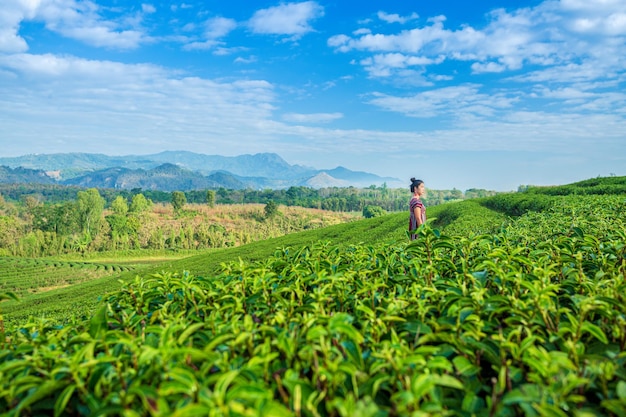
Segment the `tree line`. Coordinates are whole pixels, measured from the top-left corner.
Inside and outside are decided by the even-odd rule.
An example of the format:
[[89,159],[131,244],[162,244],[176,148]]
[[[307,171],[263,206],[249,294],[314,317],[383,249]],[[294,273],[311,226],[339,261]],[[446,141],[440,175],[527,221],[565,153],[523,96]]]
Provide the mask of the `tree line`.
[[[409,189],[388,188],[384,183],[381,187],[373,185],[365,188],[347,187],[329,187],[317,189],[303,186],[294,186],[284,189],[246,189],[240,190],[221,188],[213,190],[201,190],[181,191],[188,203],[203,204],[207,202],[208,195],[213,195],[213,204],[243,204],[254,203],[265,204],[271,200],[276,204],[345,212],[361,212],[367,206],[377,206],[389,212],[408,210]],[[76,199],[79,192],[84,191],[83,187],[39,184],[0,184],[0,193],[7,201],[22,202],[29,196],[43,203],[58,203]],[[452,201],[496,195],[496,192],[482,189],[469,189],[464,192],[458,189],[446,190],[429,190],[423,200],[428,207]],[[145,198],[155,203],[171,203],[173,193],[156,190],[146,190],[137,188],[129,190],[109,189],[98,189],[108,205],[118,196],[122,196],[129,201],[137,194],[143,194]]]
[[[276,215],[280,205],[319,209],[331,212],[358,213],[366,217],[374,217],[390,212],[405,210],[409,199],[409,191],[373,186],[361,189],[351,187],[314,189],[306,187],[292,187],[282,190],[229,190],[222,188],[215,190],[166,192],[136,189],[132,190],[90,189],[49,185],[0,184],[0,256],[51,256],[67,253],[84,253],[92,251],[143,249],[192,249],[231,246],[274,235],[287,233],[312,227],[305,220],[287,219]],[[240,231],[229,230],[218,222],[205,220],[203,213],[185,210],[186,205],[210,206],[264,204],[264,210],[254,215],[248,230]],[[453,200],[489,194],[469,190],[464,194],[458,190],[440,191],[430,190],[425,200],[427,205],[434,205]],[[166,220],[153,211],[167,209],[173,212],[174,219]]]

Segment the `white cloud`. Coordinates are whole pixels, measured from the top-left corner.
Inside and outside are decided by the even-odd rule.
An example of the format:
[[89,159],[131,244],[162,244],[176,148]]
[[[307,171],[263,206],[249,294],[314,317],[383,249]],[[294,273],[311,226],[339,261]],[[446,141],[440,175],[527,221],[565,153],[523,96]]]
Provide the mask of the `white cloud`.
[[35,12],[36,6],[27,1],[17,1],[4,4],[0,9],[0,52],[12,53],[28,51],[27,41],[18,34],[19,27],[21,22],[26,19],[32,19]]
[[[152,65],[132,65],[106,61],[97,61],[78,58],[23,54],[14,57],[0,56],[0,67],[12,73],[10,79],[8,74],[0,72],[0,113],[6,116],[7,123],[0,126],[0,135],[19,127],[14,133],[17,140],[35,140],[44,136],[52,148],[55,141],[65,141],[74,150],[88,145],[83,138],[88,138],[94,149],[120,149],[136,141],[139,149],[149,143],[154,147],[165,146],[172,141],[201,141],[205,138],[215,138],[218,144],[222,140],[232,143],[239,134],[245,137],[263,136],[262,132],[273,124],[270,117],[274,109],[275,93],[272,85],[262,80],[246,80],[223,82],[187,76]],[[32,120],[37,120],[37,127],[31,126]],[[30,136],[35,129],[38,133]]]
[[412,13],[411,15],[403,17],[397,14],[389,14],[383,11],[379,11],[377,14],[378,18],[388,23],[397,23],[404,24],[409,21],[419,18],[418,13]]
[[[448,61],[469,61],[475,74],[494,73],[520,69],[526,66],[538,66],[547,69],[576,62],[583,66],[589,65],[600,68],[604,71],[621,71],[625,68],[623,54],[626,44],[626,2],[609,0],[589,2],[580,0],[555,1],[549,0],[533,8],[523,8],[510,11],[499,9],[490,12],[483,27],[465,25],[455,29],[444,27],[445,17],[429,18],[428,23],[394,33],[374,33],[363,29],[350,35],[340,34],[329,38],[328,45],[339,52],[355,51],[364,54],[393,54],[398,53],[432,59],[424,61],[424,68],[444,62],[438,57],[444,57]],[[392,64],[386,68],[378,66],[375,73],[382,77],[393,77],[401,67]],[[371,70],[372,56],[359,60],[370,74],[374,74]],[[381,15],[390,20],[396,19],[391,15]],[[558,75],[552,80],[559,81]]]
[[486,62],[484,63],[480,62],[476,62],[471,65],[472,72],[477,73],[498,73],[502,72],[506,70],[506,66],[495,62]]
[[283,115],[283,120],[288,122],[310,124],[327,123],[343,118],[343,114],[338,112],[334,113],[313,113],[309,114],[293,113],[287,113]]
[[419,67],[435,63],[438,60],[425,57],[407,55],[399,53],[390,53],[386,54],[376,54],[361,61],[361,63],[371,76],[389,76],[396,70],[415,66]]
[[92,82],[96,85],[105,85],[110,82],[122,81],[125,77],[143,79],[157,76],[161,77],[165,75],[164,70],[159,67],[148,64],[136,64],[132,65],[109,61],[100,61],[88,60],[71,56],[64,57],[51,54],[36,55],[32,54],[15,54],[13,55],[0,56],[0,67],[12,72],[17,77],[27,77],[30,83],[45,85],[53,78],[58,83],[71,81],[78,83],[82,80],[86,83]]
[[257,11],[248,22],[249,26],[254,33],[260,34],[283,35],[289,35],[296,39],[313,30],[310,22],[324,15],[324,8],[315,1],[308,1],[299,3],[284,3],[278,6],[268,8]]
[[221,17],[214,17],[204,21],[204,31],[201,37],[205,40],[189,42],[183,46],[183,50],[207,50],[214,49],[214,55],[227,55],[235,52],[242,48],[223,48],[224,42],[220,40],[222,38],[226,36],[237,27],[237,22],[232,19]]
[[595,113],[608,112],[621,113],[615,109],[620,109],[623,114],[626,107],[626,94],[619,92],[596,92],[591,89],[584,86],[579,87],[566,87],[553,89],[545,88],[536,88],[535,93],[538,98],[553,100],[558,100],[562,109],[567,106],[571,111],[582,112],[593,112]]
[[[36,1],[18,0],[4,4],[0,13],[0,51],[9,52],[23,52],[27,50],[26,42],[18,33],[19,27],[22,21],[36,21],[43,22],[46,28],[63,36],[94,46],[121,49],[133,49],[149,39],[143,29],[137,25],[141,22],[141,15],[134,14],[104,17],[104,14],[113,14],[112,9],[105,10],[94,2],[88,1],[64,0],[60,1],[50,0],[40,0]],[[143,4],[142,8],[145,13],[154,13],[153,6]]]
[[491,94],[479,93],[480,86],[474,85],[460,85],[462,86],[447,87],[429,90],[403,97],[380,93],[374,93],[369,103],[388,111],[398,112],[410,117],[423,118],[432,118],[438,116],[447,115],[457,119],[462,119],[468,115],[481,116],[491,116],[501,110],[511,108],[517,98],[508,96],[502,93]]
[[[321,152],[330,158],[310,164],[344,162],[347,148],[357,162],[369,158],[372,164],[391,164],[379,156],[395,152],[394,168],[410,165],[406,150],[435,151],[542,151],[591,153],[598,149],[614,159],[625,156],[626,100],[624,89],[626,62],[624,32],[625,1],[548,0],[535,7],[492,10],[482,23],[452,27],[443,15],[416,20],[417,14],[400,15],[381,12],[376,20],[364,21],[327,40],[328,47],[340,52],[351,52],[347,59],[370,77],[362,85],[364,75],[337,65],[332,72],[302,73],[303,79],[280,78],[280,88],[263,79],[232,80],[271,72],[287,54],[292,58],[295,48],[273,49],[262,67],[226,66],[256,62],[266,52],[224,43],[238,26],[237,21],[216,15],[206,7],[182,14],[187,5],[179,3],[167,24],[179,31],[158,40],[186,44],[186,49],[209,49],[213,55],[231,55],[221,60],[197,52],[167,64],[226,77],[217,81],[151,64],[125,64],[112,60],[94,60],[65,55],[26,53],[31,37],[43,26],[57,34],[109,49],[130,49],[155,39],[146,32],[144,18],[157,30],[161,17],[152,4],[132,4],[128,13],[121,7],[106,8],[88,0],[12,0],[0,8],[0,136],[7,145],[4,154],[30,148],[40,152],[72,151],[113,153],[144,153],[181,148],[207,153],[234,154],[275,151],[288,158]],[[317,1],[287,3],[257,11],[246,25],[251,32],[297,39],[314,30],[313,23],[325,13]],[[343,112],[304,113],[287,106],[297,99],[338,98],[348,92]],[[335,129],[332,122],[341,121],[341,126],[377,126],[370,129]],[[344,56],[323,54],[329,67]],[[132,60],[149,59],[149,54],[124,55]],[[381,81],[378,93],[367,93],[375,81]],[[287,97],[283,103],[276,97],[279,93]],[[381,20],[405,26],[381,24]],[[360,98],[369,108],[354,102]],[[91,50],[89,56],[103,52]]]
[[183,46],[183,49],[188,51],[195,50],[209,50],[217,47],[222,44],[222,43],[213,39],[202,41],[197,41],[188,43]]
[[247,58],[242,57],[238,57],[233,61],[236,63],[246,64],[250,64],[254,63],[258,61],[258,59],[256,56],[252,55]]
[[221,17],[217,17],[209,19],[205,22],[206,31],[205,29],[205,34],[208,39],[217,39],[221,38],[225,36],[237,27],[237,22],[232,19]]
[[142,7],[142,11],[147,14],[152,14],[156,12],[156,9],[153,5],[149,4],[142,4],[141,7]]

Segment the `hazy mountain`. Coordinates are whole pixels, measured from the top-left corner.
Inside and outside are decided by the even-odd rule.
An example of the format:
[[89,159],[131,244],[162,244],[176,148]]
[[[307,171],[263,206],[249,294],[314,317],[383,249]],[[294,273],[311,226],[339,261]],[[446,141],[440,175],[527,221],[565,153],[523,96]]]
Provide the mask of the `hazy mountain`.
[[5,166],[0,166],[0,183],[29,183],[50,184],[54,184],[56,181],[45,173],[43,170],[36,170],[20,167],[12,168]]
[[122,168],[150,170],[165,163],[169,163],[207,175],[219,171],[224,171],[241,176],[291,179],[311,176],[317,174],[317,169],[304,167],[297,165],[290,165],[279,156],[272,153],[261,153],[253,155],[242,155],[233,157],[199,154],[186,151],[167,151],[156,154],[144,155],[109,156],[101,154],[73,153],[45,154],[34,154],[16,157],[10,157],[0,158],[0,164],[15,168],[20,167],[57,172],[61,180],[80,176],[86,173],[114,167]]
[[366,187],[373,185],[403,186],[396,178],[383,178],[370,173],[353,171],[340,167],[330,170],[319,170],[298,165],[290,165],[277,154],[264,153],[231,157],[199,154],[185,151],[167,151],[150,155],[109,156],[101,154],[74,153],[54,154],[36,154],[10,158],[0,158],[0,165],[4,165],[14,172],[19,168],[23,170],[19,176],[12,175],[10,181],[0,178],[2,182],[42,182],[100,188],[132,189],[137,188],[167,191],[180,190],[214,189],[222,187],[228,189],[263,188],[280,189],[292,186],[327,187]]
[[347,181],[332,177],[332,176],[325,172],[321,172],[316,175],[306,180],[302,185],[305,186],[318,189],[318,188],[335,187],[347,187],[351,184]]
[[278,155],[273,153],[261,153],[253,155],[242,155],[233,157],[199,154],[186,151],[167,151],[156,154],[144,156],[146,158],[155,161],[174,163],[182,167],[208,174],[217,171],[226,171],[238,176],[291,179],[309,176],[318,171],[313,168],[308,168],[297,165],[290,165]]
[[123,168],[111,168],[94,172],[78,177],[63,181],[67,185],[76,185],[86,187],[126,189],[138,188],[152,190],[170,191],[183,190],[192,190],[214,188],[217,183],[197,172],[185,169],[173,164],[166,163],[149,170],[138,169],[134,170]]

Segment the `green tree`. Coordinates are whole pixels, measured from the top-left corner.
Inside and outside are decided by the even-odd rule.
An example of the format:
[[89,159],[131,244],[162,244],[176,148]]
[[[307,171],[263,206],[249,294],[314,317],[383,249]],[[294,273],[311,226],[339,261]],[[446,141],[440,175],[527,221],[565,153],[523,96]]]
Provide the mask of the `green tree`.
[[23,236],[23,230],[16,217],[8,216],[0,216],[0,255],[4,255],[4,250],[7,250],[9,255],[15,255],[16,244],[21,236]]
[[363,208],[363,216],[366,218],[370,218],[382,216],[386,214],[387,214],[385,210],[378,206],[368,205]]
[[79,191],[77,194],[77,209],[76,213],[81,231],[87,236],[93,237],[99,229],[100,224],[102,220],[102,216],[104,209],[105,201],[96,188],[92,188],[85,191]]
[[111,231],[111,236],[115,239],[121,236],[126,235],[128,231],[127,228],[128,219],[126,216],[119,214],[113,214],[106,216],[106,221],[109,223]]
[[207,190],[206,194],[206,198],[207,204],[210,208],[213,208],[215,204],[216,194],[214,190]]
[[173,191],[171,195],[171,203],[174,209],[175,213],[181,212],[180,211],[186,203],[186,197],[184,193],[185,192],[177,191]]
[[31,212],[32,216],[32,224],[33,228],[46,232],[54,232],[59,236],[71,234],[79,230],[78,223],[78,219],[76,215],[77,205],[75,202],[65,202],[67,203],[51,205],[45,204],[35,207]]
[[111,208],[116,215],[125,216],[127,213],[129,209],[127,201],[124,197],[120,196],[117,196],[113,202],[111,204]]
[[265,216],[266,218],[270,218],[274,216],[275,216],[278,211],[278,206],[273,200],[269,200],[266,204],[264,208]]
[[140,193],[133,195],[130,208],[130,212],[135,213],[140,213],[144,212],[152,205],[152,201],[146,198],[143,194]]

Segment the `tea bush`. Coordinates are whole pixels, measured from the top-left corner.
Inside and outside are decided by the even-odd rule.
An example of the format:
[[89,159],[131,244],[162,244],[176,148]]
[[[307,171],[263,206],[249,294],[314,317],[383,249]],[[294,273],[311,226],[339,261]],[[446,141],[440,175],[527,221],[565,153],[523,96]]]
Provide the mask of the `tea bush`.
[[626,415],[626,227],[623,220],[624,197],[561,199],[547,211],[533,212],[505,223],[497,233],[447,234],[428,226],[419,229],[419,239],[338,244],[329,240],[296,246],[283,245],[262,258],[222,262],[218,273],[175,271],[138,275],[102,301],[94,315],[65,323],[35,319],[0,336],[0,407],[6,415],[247,416],[265,415],[282,416],[559,416]]

